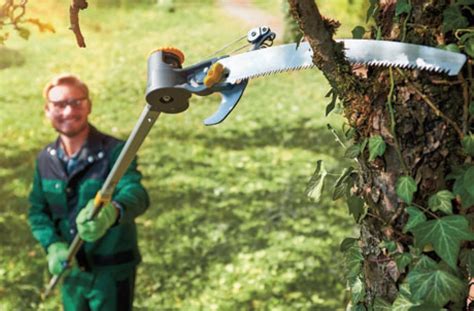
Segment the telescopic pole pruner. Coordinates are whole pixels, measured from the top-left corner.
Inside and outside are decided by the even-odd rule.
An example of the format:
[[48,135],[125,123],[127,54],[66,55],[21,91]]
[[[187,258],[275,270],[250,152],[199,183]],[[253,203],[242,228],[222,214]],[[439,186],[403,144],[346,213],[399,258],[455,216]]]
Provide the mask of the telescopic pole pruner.
[[[104,205],[111,201],[114,190],[117,184],[129,166],[136,154],[161,112],[176,113],[183,112],[188,105],[182,101],[187,99],[183,98],[175,98],[170,95],[163,95],[158,98],[156,94],[156,88],[164,88],[168,87],[167,82],[168,78],[166,76],[156,77],[163,74],[159,69],[160,66],[167,67],[181,67],[181,64],[184,60],[183,54],[177,49],[165,49],[156,50],[149,59],[148,64],[148,74],[147,103],[125,144],[116,162],[108,175],[106,180],[94,199],[94,208],[89,220],[93,219]],[[59,274],[52,277],[45,290],[42,296],[44,298],[48,297],[54,288],[60,281],[65,271],[70,268],[74,258],[84,242],[77,233],[69,247],[67,259],[63,264],[63,269]],[[166,103],[166,110],[159,108],[163,103]],[[150,89],[150,81],[153,81],[154,90]]]
[[[229,114],[240,99],[247,85],[247,79],[234,83],[222,82],[227,73],[216,63],[219,59],[226,56],[212,58],[183,69],[184,55],[179,49],[171,47],[165,47],[153,51],[148,58],[148,71],[145,107],[119,156],[102,187],[97,194],[94,201],[94,208],[89,220],[93,219],[104,205],[111,201],[115,187],[131,163],[141,145],[157,119],[161,112],[175,114],[183,112],[189,107],[189,100],[193,94],[204,96],[217,92],[222,96],[221,104],[217,112],[204,121],[207,126],[222,122]],[[70,268],[73,260],[83,243],[82,239],[76,234],[69,248],[67,258],[63,264],[63,269],[59,274],[52,277],[42,296],[46,298],[58,283],[66,270]],[[267,26],[251,29],[247,36],[247,40],[252,46],[252,50],[271,45],[275,36]]]

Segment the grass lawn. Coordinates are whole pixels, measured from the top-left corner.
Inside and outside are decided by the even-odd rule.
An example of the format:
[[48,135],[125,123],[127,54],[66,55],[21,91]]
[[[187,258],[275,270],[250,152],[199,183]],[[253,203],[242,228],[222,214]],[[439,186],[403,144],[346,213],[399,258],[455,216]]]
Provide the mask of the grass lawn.
[[[352,223],[342,202],[333,203],[327,195],[317,204],[306,198],[304,191],[318,159],[323,159],[329,172],[336,174],[340,172],[343,151],[326,128],[328,122],[340,129],[341,119],[336,116],[324,117],[329,86],[317,70],[289,73],[251,81],[239,105],[223,124],[206,128],[201,121],[214,112],[220,100],[218,96],[192,97],[190,109],[179,115],[161,115],[139,152],[140,168],[153,203],[146,214],[137,219],[143,261],[138,270],[135,305],[137,310],[181,309],[186,310],[323,310],[341,308],[344,304],[344,282],[338,245],[343,238],[352,234]],[[68,0],[31,3],[30,15],[52,23],[56,29],[56,34],[40,34],[33,30],[28,42],[13,36],[7,42],[7,47],[21,53],[25,63],[0,70],[0,196],[4,202],[0,207],[0,305],[7,310],[59,309],[59,294],[44,303],[38,295],[49,278],[44,252],[32,237],[27,224],[28,197],[36,154],[57,136],[43,117],[41,92],[43,85],[54,75],[61,72],[75,72],[88,83],[92,92],[93,108],[91,122],[100,129],[123,139],[127,138],[143,107],[146,81],[146,59],[150,51],[159,46],[170,45],[180,48],[186,55],[185,65],[190,65],[203,59],[225,44],[246,33],[249,28],[236,20],[230,19],[212,3],[200,4],[196,1],[178,2],[176,13],[167,13],[152,5],[125,9],[99,9],[93,6],[80,14],[87,49],[78,49],[71,31],[67,30]]]

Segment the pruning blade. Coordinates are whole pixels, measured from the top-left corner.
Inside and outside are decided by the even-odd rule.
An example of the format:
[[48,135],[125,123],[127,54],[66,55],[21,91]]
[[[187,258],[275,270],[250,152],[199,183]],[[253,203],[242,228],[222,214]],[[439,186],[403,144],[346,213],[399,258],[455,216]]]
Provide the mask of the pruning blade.
[[[351,64],[361,64],[371,66],[396,67],[406,69],[414,69],[425,70],[442,73],[446,73],[451,76],[455,75],[460,71],[466,60],[466,56],[464,54],[442,50],[437,48],[399,42],[390,41],[347,39],[335,40],[344,43],[345,56]],[[300,70],[314,67],[312,60],[312,50],[308,42],[302,42],[299,46],[295,43],[260,49],[223,58],[218,61],[226,68],[228,75],[223,82],[235,83],[242,80],[288,71]]]

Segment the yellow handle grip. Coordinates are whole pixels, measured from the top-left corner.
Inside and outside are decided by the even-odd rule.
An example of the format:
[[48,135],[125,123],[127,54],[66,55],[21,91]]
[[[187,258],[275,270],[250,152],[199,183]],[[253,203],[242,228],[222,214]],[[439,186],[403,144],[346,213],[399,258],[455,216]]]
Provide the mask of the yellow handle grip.
[[102,206],[106,204],[111,201],[111,197],[110,196],[104,197],[106,196],[102,196],[101,191],[98,191],[94,199],[94,205],[97,206],[101,205]]

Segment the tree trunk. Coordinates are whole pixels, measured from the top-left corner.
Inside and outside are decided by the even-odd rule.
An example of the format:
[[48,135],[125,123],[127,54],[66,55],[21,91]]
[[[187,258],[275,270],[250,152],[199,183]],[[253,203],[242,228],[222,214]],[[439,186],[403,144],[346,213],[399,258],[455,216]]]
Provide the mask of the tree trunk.
[[[344,105],[344,114],[355,133],[352,139],[354,143],[364,147],[369,140],[369,147],[362,150],[357,157],[358,177],[348,196],[349,200],[355,195],[362,197],[366,207],[358,219],[360,226],[360,234],[356,246],[363,259],[361,269],[349,275],[349,284],[352,290],[352,304],[354,309],[401,305],[406,300],[409,307],[424,306],[433,310],[445,307],[451,310],[463,307],[467,291],[472,248],[468,241],[473,240],[472,223],[461,231],[456,243],[461,243],[460,257],[455,249],[445,251],[442,239],[457,236],[450,232],[428,235],[422,228],[446,228],[449,221],[464,224],[472,213],[474,182],[469,176],[471,171],[472,139],[469,106],[473,99],[472,60],[456,78],[426,71],[391,69],[375,67],[354,71],[340,56],[340,47],[332,39],[334,21],[322,18],[314,1],[289,0],[291,12],[314,50],[313,62],[325,75]],[[384,40],[401,41],[429,46],[436,46],[454,43],[467,51],[470,39],[456,39],[455,33],[458,28],[458,37],[473,32],[473,13],[468,6],[444,1],[404,0],[373,1],[370,10],[377,25],[364,35],[373,39],[378,35]],[[371,139],[381,137],[386,145],[385,151],[377,156],[371,156]],[[413,199],[403,191],[403,180],[415,186]],[[415,213],[425,220],[409,228],[407,222],[416,220],[410,213]],[[449,31],[450,15],[455,17],[452,21],[466,19]],[[451,289],[438,288],[434,281],[438,281]],[[456,166],[462,167],[453,174],[451,179],[447,178]],[[445,202],[444,208],[440,208],[440,202]],[[401,258],[407,259],[404,265]]]

